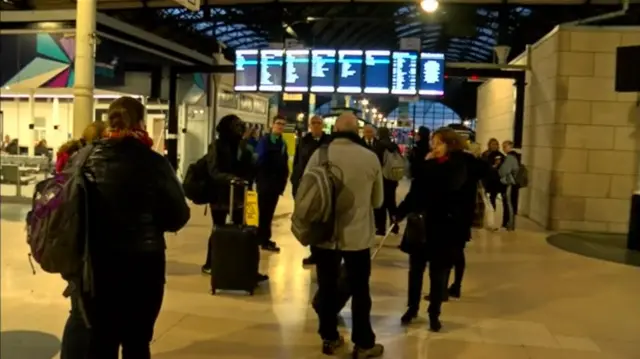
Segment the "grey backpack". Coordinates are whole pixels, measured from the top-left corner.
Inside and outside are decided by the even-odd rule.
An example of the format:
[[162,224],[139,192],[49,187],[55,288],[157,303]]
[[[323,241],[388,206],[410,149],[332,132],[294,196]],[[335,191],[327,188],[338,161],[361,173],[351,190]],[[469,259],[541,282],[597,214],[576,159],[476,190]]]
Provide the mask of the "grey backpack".
[[386,149],[383,156],[382,173],[384,178],[388,180],[395,181],[399,181],[403,179],[405,175],[406,165],[404,157],[397,151],[392,152]]
[[307,169],[301,179],[295,197],[295,204],[292,219],[292,232],[299,242],[304,245],[316,245],[332,241],[334,237],[335,223],[335,213],[338,179],[333,172],[334,167],[328,159],[328,145],[318,148],[320,160],[319,165]]

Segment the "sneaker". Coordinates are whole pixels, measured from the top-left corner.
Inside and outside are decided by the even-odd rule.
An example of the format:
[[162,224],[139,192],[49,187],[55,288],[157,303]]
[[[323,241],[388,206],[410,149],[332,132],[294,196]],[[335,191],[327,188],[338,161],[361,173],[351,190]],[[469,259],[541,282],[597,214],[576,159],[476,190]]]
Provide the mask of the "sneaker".
[[264,274],[258,274],[257,277],[257,281],[258,283],[263,282],[269,280],[269,276]]
[[340,348],[344,346],[345,342],[344,343],[344,339],[341,335],[337,340],[323,340],[322,349],[322,353],[326,355],[334,355]]
[[277,246],[275,242],[270,241],[261,246],[263,250],[272,252],[277,253],[281,252],[280,251],[280,248]]
[[211,275],[211,268],[206,266],[202,266],[201,269],[202,274],[209,275]]
[[374,344],[373,348],[366,349],[360,348],[357,346],[354,347],[353,354],[353,359],[359,359],[374,358],[382,356],[384,352],[384,346],[380,344]]
[[409,308],[401,318],[401,324],[404,325],[409,325],[418,315],[418,310],[413,308]]
[[316,264],[315,259],[311,256],[308,257],[303,259],[303,266],[309,266],[314,265]]
[[398,224],[394,224],[391,231],[393,235],[398,235],[399,233],[400,228]]

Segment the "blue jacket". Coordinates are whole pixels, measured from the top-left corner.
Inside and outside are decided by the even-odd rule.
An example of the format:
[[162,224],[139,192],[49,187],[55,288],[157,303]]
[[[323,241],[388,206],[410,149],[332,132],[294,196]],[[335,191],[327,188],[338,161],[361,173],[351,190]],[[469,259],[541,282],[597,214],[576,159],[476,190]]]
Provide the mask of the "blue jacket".
[[289,164],[288,166],[289,157],[286,144],[283,140],[281,136],[274,136],[267,134],[260,139],[256,148],[257,160],[257,165],[256,182],[258,192],[275,192],[281,194],[284,192],[289,174]]
[[509,152],[506,156],[503,162],[500,166],[498,171],[499,173],[501,182],[506,185],[515,185],[516,183],[515,177],[519,169],[519,163],[518,159],[515,154]]

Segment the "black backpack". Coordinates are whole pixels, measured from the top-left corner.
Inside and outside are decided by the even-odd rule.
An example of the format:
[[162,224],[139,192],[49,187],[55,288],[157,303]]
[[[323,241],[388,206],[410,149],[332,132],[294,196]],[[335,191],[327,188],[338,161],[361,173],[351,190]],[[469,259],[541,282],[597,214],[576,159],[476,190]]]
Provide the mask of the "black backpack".
[[188,167],[183,183],[183,189],[187,198],[195,204],[200,205],[208,204],[212,199],[211,195],[212,191],[213,182],[208,170],[207,157],[206,155]]

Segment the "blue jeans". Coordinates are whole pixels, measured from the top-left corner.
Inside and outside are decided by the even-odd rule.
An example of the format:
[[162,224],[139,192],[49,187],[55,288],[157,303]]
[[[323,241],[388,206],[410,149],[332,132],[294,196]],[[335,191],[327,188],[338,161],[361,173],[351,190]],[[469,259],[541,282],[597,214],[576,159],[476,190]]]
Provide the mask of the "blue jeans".
[[79,300],[76,294],[71,296],[71,310],[64,329],[61,346],[61,359],[87,359],[90,339],[90,330],[86,325],[81,312]]

